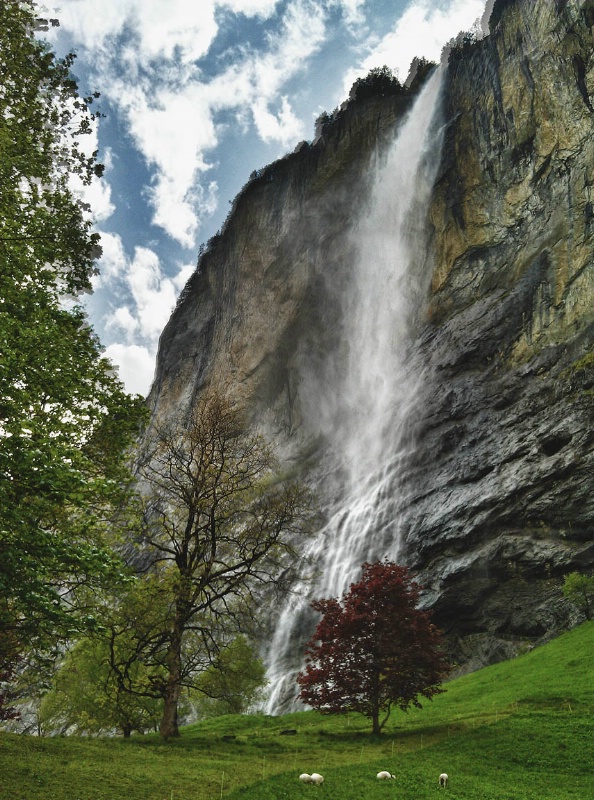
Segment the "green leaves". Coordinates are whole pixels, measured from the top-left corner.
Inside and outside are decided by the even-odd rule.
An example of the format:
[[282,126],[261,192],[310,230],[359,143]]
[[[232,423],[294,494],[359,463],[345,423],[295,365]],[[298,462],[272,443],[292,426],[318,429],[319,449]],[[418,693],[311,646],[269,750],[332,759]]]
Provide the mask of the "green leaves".
[[579,608],[588,621],[592,618],[591,606],[594,599],[594,576],[587,576],[578,572],[573,572],[565,576],[563,592],[565,598]]
[[[139,697],[123,691],[109,665],[110,655],[108,639],[88,638],[80,640],[64,658],[54,686],[44,697],[40,709],[40,718],[43,726],[49,730],[73,729],[78,733],[103,733],[116,728],[128,735],[133,731],[143,732],[156,726],[160,709],[157,701],[148,697]],[[145,670],[140,662],[135,662],[132,666],[135,681],[146,680]]]
[[72,306],[72,296],[89,289],[98,251],[98,235],[92,232],[90,217],[72,190],[73,179],[88,184],[101,167],[81,147],[97,116],[88,108],[94,97],[81,98],[70,72],[75,56],[60,60],[33,35],[35,20],[33,7],[16,0],[4,0],[0,34],[0,618],[12,644],[4,660],[13,661],[20,649],[54,647],[57,638],[85,625],[86,613],[77,620],[77,596],[81,588],[114,581],[122,568],[110,547],[110,527],[131,486],[125,455],[143,416],[142,401],[126,395],[80,307]]
[[262,661],[244,636],[238,636],[223,648],[212,665],[198,677],[196,686],[202,696],[197,699],[195,705],[200,717],[204,718],[229,714],[245,713],[259,697],[260,691],[264,684],[266,671]]

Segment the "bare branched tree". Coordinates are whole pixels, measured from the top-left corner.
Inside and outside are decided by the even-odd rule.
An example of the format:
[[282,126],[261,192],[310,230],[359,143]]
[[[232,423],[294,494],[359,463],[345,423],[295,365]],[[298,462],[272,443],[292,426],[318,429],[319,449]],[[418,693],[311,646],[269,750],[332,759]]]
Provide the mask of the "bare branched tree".
[[272,452],[260,435],[247,431],[241,414],[223,397],[211,393],[195,407],[189,420],[178,420],[158,430],[151,451],[146,454],[138,468],[145,496],[142,542],[151,555],[153,568],[170,573],[171,601],[167,627],[160,635],[165,678],[162,687],[164,710],[160,731],[164,737],[178,736],[177,708],[181,690],[195,667],[204,663],[204,652],[215,652],[221,632],[242,630],[242,624],[257,601],[258,587],[283,586],[283,578],[298,555],[294,545],[308,529],[311,519],[311,498],[302,485],[279,475],[279,468]]

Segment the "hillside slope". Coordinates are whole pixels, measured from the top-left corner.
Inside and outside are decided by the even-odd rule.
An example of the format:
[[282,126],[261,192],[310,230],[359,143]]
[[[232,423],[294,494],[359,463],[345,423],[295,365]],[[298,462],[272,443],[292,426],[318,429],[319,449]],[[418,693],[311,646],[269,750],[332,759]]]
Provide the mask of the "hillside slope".
[[[298,783],[300,772],[322,772],[326,781],[320,792],[331,800],[350,797],[372,800],[390,797],[423,800],[436,796],[438,775],[445,770],[450,776],[449,796],[471,800],[508,800],[512,797],[530,800],[584,800],[594,796],[594,688],[592,683],[594,623],[587,623],[546,645],[510,661],[497,664],[446,684],[447,691],[420,710],[394,714],[380,740],[369,736],[369,721],[356,717],[323,717],[312,711],[277,717],[260,716],[222,717],[183,729],[181,740],[165,743],[157,735],[135,736],[130,739],[40,738],[0,733],[0,796],[16,800],[105,800],[125,796],[131,800],[211,800],[215,798],[262,800],[297,800],[318,789]],[[397,775],[397,782],[378,782],[374,775],[383,768]]]

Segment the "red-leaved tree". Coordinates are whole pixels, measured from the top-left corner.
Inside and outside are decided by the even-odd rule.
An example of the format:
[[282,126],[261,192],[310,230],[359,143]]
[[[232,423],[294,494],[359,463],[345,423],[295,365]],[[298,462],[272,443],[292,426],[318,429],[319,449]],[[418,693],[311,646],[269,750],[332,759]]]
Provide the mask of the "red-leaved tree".
[[421,588],[405,567],[387,561],[364,564],[361,581],[353,584],[340,602],[335,598],[314,601],[311,606],[323,616],[306,649],[306,667],[296,678],[300,688],[299,699],[325,714],[337,714],[355,711],[371,719],[373,734],[381,733],[393,706],[405,710],[411,705],[422,707],[418,697],[430,698],[443,690],[440,686],[449,669],[443,649],[441,632],[431,623],[431,613],[417,608]]

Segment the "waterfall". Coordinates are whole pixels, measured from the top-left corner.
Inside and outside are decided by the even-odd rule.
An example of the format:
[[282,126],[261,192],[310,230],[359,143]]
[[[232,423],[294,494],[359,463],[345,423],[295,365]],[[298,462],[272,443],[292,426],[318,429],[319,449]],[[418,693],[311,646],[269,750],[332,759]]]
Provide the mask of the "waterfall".
[[323,438],[331,461],[322,480],[327,505],[326,523],[310,544],[308,555],[317,572],[311,582],[289,598],[279,617],[268,657],[269,696],[266,713],[286,712],[296,694],[295,673],[303,647],[302,633],[313,626],[308,596],[318,598],[342,595],[360,574],[362,563],[383,558],[397,559],[400,539],[398,485],[404,459],[414,444],[412,428],[423,376],[413,359],[413,341],[428,288],[427,249],[427,210],[439,159],[442,129],[438,112],[442,70],[438,67],[421,92],[387,152],[373,168],[373,179],[369,199],[352,229],[354,260],[349,280],[344,282],[340,304],[342,309],[341,350],[325,363],[323,389],[317,388],[310,374],[306,390],[311,402],[308,422]]

